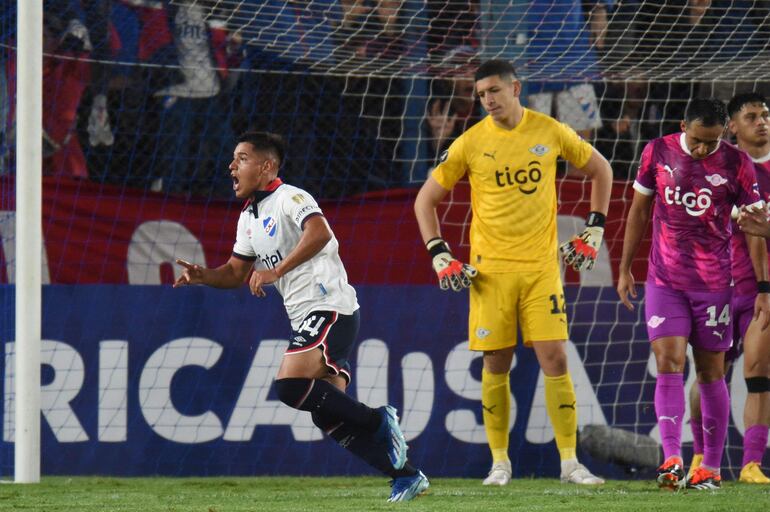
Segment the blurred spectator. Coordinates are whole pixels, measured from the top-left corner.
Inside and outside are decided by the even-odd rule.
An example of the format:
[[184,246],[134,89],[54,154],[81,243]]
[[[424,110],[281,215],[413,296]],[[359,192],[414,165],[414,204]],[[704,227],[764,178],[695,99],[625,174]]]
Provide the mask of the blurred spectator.
[[452,52],[455,48],[464,47],[478,48],[479,44],[477,32],[480,22],[479,0],[426,0],[428,16],[430,20],[427,35],[428,53],[432,60],[436,57],[440,59]]
[[527,82],[527,102],[529,108],[555,117],[577,131],[583,138],[590,140],[595,129],[602,126],[596,94],[592,82],[600,79],[597,57],[589,42],[588,16],[594,21],[589,25],[596,31],[589,36],[595,42],[603,46],[606,28],[606,7],[608,0],[598,0],[586,17],[578,0],[532,0],[529,11],[530,25],[527,66],[530,77]]
[[80,0],[84,11],[85,23],[89,32],[93,46],[92,59],[91,106],[88,118],[87,132],[90,146],[96,146],[100,145],[111,146],[114,142],[114,135],[110,124],[107,97],[110,74],[110,66],[106,63],[111,59],[110,36],[110,16],[112,9],[112,0]]
[[633,165],[636,160],[634,139],[632,132],[632,121],[631,117],[624,108],[624,102],[605,97],[601,107],[602,126],[597,132],[593,146],[610,162],[615,180],[626,180],[633,179]]
[[156,179],[152,189],[195,195],[208,195],[212,193],[229,196],[231,184],[227,167],[231,156],[227,149],[231,145],[234,136],[230,124],[228,96],[222,94],[222,80],[227,74],[227,59],[221,55],[227,37],[225,24],[205,9],[203,4],[192,0],[183,0],[172,5],[173,32],[180,80],[155,92],[160,112],[158,122],[158,157],[155,168]]
[[403,25],[400,21],[400,17],[403,0],[340,0],[342,11],[341,27],[337,34],[341,39],[341,48],[353,51],[357,57],[396,56],[404,51],[404,44],[401,39],[403,32]]
[[[76,131],[78,106],[89,79],[89,64],[85,60],[92,48],[88,31],[68,2],[46,2],[43,23],[43,121],[43,173],[51,175],[66,175],[84,178],[88,176],[86,161]],[[6,123],[7,130],[5,143],[11,151],[15,142],[15,101],[8,101]],[[8,92],[16,89],[16,59],[8,59],[5,67]]]
[[[108,23],[107,35],[110,45],[104,49],[104,41],[95,40],[100,52],[108,52],[107,62],[100,62],[89,90],[91,97],[81,114],[82,122],[79,128],[83,140],[89,139],[88,166],[92,179],[124,186],[147,187],[152,180],[157,158],[158,105],[153,102],[152,92],[171,83],[176,75],[170,65],[176,62],[172,31],[165,6],[160,0],[110,0],[110,16],[106,21],[102,16],[107,6],[100,0],[83,0],[83,5],[101,12],[86,12],[86,20],[105,38],[104,29],[98,25]],[[106,111],[101,111],[101,100],[96,99],[101,93],[106,97]],[[113,136],[113,144],[107,145],[109,136],[107,129]]]
[[481,119],[479,106],[474,95],[475,84],[473,78],[478,62],[476,51],[472,47],[463,46],[452,49],[438,65],[430,70],[435,77],[431,82],[430,98],[427,103],[422,132],[424,137],[429,141],[428,156],[432,166],[436,164],[437,159],[457,136]]

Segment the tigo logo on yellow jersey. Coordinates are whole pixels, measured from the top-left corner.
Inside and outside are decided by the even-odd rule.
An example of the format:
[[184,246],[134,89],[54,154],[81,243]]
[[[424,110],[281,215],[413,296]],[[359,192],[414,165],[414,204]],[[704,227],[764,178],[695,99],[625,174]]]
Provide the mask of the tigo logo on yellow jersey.
[[534,193],[537,189],[537,184],[542,178],[542,172],[539,167],[540,163],[537,161],[530,161],[527,169],[519,169],[515,171],[511,171],[509,167],[504,167],[504,172],[496,170],[495,175],[496,184],[500,187],[513,186],[518,185],[519,190],[523,193],[527,195]]

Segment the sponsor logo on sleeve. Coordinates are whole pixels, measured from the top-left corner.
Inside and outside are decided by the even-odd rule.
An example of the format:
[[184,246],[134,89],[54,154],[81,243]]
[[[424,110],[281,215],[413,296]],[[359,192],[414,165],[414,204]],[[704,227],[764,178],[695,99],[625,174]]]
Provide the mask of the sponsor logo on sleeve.
[[320,208],[315,205],[306,205],[297,211],[294,217],[294,223],[298,223],[308,214],[312,212],[320,212]]

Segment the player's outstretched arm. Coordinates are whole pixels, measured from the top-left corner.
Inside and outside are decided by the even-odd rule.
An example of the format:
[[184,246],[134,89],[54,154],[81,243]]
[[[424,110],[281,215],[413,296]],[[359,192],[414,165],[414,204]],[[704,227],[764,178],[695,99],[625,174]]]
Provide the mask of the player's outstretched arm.
[[182,274],[175,282],[173,286],[177,287],[196,284],[202,284],[218,288],[234,288],[243,284],[252,266],[252,262],[231,256],[229,260],[223,265],[213,269],[207,268],[179,259],[175,262],[185,268]]
[[623,247],[619,271],[617,290],[620,300],[630,311],[634,311],[634,306],[628,297],[637,298],[634,278],[630,270],[632,263],[648,225],[653,196],[643,194],[636,190],[632,202],[626,222]]
[[290,271],[309,260],[321,251],[333,237],[331,229],[323,216],[317,215],[306,220],[303,227],[303,232],[298,243],[276,268],[253,272],[248,283],[252,294],[261,297],[267,296],[262,286],[271,284]]
[[592,269],[598,256],[598,250],[601,245],[612,186],[612,171],[610,165],[604,157],[594,149],[588,163],[578,170],[591,179],[591,210],[586,220],[586,228],[559,247],[566,264],[579,271]]
[[442,187],[431,175],[421,187],[414,205],[415,213],[422,238],[432,258],[433,267],[438,277],[440,286],[442,290],[452,289],[458,291],[471,286],[471,279],[477,275],[476,269],[469,264],[465,264],[454,258],[448,245],[441,237],[437,212],[437,208],[449,191]]

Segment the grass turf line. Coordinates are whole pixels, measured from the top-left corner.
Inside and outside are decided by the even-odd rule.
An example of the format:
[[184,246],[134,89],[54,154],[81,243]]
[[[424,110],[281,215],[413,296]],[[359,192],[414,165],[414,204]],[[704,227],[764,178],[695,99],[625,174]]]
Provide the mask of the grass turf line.
[[429,494],[407,503],[387,503],[389,487],[386,479],[369,477],[337,477],[321,478],[297,477],[123,478],[95,477],[43,477],[41,484],[0,484],[0,510],[54,512],[64,511],[93,512],[99,511],[228,512],[232,511],[287,512],[330,510],[335,512],[406,509],[410,511],[463,512],[479,510],[490,511],[583,511],[598,512],[621,511],[693,511],[756,510],[770,503],[770,486],[754,485],[725,482],[721,491],[686,491],[675,493],[660,491],[652,481],[611,481],[599,488],[563,484],[551,479],[515,479],[506,487],[484,487],[478,479],[432,479]]

